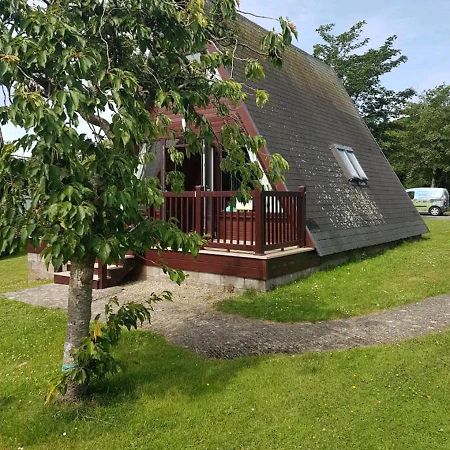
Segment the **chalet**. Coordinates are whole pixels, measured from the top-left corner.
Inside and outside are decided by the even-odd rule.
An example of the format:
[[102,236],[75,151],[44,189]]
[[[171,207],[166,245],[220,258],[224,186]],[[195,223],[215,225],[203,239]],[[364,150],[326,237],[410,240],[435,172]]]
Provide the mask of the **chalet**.
[[[209,242],[196,258],[176,252],[160,254],[151,249],[140,260],[143,277],[163,276],[158,264],[162,260],[170,266],[187,271],[194,282],[221,284],[226,288],[263,290],[296,279],[318,267],[343,261],[355,250],[380,248],[394,242],[421,235],[428,231],[424,223],[335,73],[327,65],[295,47],[291,47],[286,53],[282,70],[267,65],[265,80],[257,84],[270,94],[270,102],[261,110],[252,102],[240,104],[233,112],[235,118],[248,133],[265,137],[268,146],[260,150],[257,159],[263,171],[267,170],[268,155],[275,152],[281,153],[291,166],[284,183],[272,187],[265,176],[262,181],[264,191],[255,193],[252,203],[231,205],[235,181],[219,170],[221,152],[218,147],[205,148],[202,155],[186,160],[183,167],[186,177],[185,192],[178,194],[166,191],[164,207],[152,213],[164,219],[175,217],[183,231],[194,230],[209,236]],[[95,287],[101,288],[120,282],[137,262],[126,261],[118,266],[97,266]],[[161,141],[155,162],[144,169],[144,176],[159,175],[164,184],[164,173],[172,168],[165,150],[176,143]],[[243,18],[242,35],[249,42],[259,41],[264,31],[257,25]],[[203,112],[217,128],[221,127],[223,119],[211,108]],[[29,254],[32,271],[40,270],[38,254]],[[244,79],[242,66],[238,62],[233,75],[238,79]],[[55,274],[55,282],[67,283],[68,274]],[[182,118],[173,117],[173,126],[181,130]],[[221,70],[220,77],[230,76],[226,70]]]

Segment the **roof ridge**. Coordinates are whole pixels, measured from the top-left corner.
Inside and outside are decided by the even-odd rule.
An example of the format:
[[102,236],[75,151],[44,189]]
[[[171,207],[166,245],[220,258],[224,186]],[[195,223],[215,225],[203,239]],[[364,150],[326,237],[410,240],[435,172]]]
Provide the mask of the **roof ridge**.
[[[304,55],[315,62],[317,62],[321,64],[330,70],[334,72],[333,68],[322,60],[309,53],[305,50],[293,44],[291,44],[289,48],[291,48],[299,53]],[[237,15],[239,16],[239,18],[247,22],[257,28],[261,31],[265,33],[271,31],[266,28],[250,19],[241,13]]]

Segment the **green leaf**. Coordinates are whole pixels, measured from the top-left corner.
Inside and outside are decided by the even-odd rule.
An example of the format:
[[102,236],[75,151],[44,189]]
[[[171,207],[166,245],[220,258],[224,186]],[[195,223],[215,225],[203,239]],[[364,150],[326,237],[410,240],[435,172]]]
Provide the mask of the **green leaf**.
[[269,100],[269,96],[267,92],[263,90],[257,89],[255,93],[256,97],[256,103],[258,107],[262,108]]
[[106,242],[102,242],[100,246],[99,247],[98,255],[99,257],[102,261],[104,263],[108,262],[108,259],[111,253],[111,246]]
[[92,62],[89,58],[85,57],[81,57],[79,61],[80,67],[83,75],[88,75],[88,72],[91,66],[92,66]]
[[74,111],[78,110],[82,94],[77,90],[71,90],[69,93],[71,100],[72,100],[73,108]]
[[64,108],[66,100],[66,92],[63,90],[61,90],[57,92],[56,96],[56,100],[60,105],[63,109]]
[[0,61],[0,77],[4,77],[3,76],[6,72],[8,70],[8,66],[6,62],[1,60]]
[[245,66],[245,75],[247,79],[257,80],[261,80],[265,78],[264,68],[260,62],[256,60],[248,60]]

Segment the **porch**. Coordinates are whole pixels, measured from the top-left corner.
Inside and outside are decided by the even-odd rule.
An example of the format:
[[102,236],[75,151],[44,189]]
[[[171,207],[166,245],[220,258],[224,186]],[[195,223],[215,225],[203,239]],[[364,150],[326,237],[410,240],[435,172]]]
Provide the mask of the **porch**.
[[277,191],[253,191],[252,200],[244,205],[235,199],[236,191],[207,191],[198,185],[195,190],[181,193],[164,192],[165,201],[161,208],[149,211],[150,215],[156,219],[168,220],[174,218],[182,231],[187,232],[195,231],[206,238],[206,244],[196,258],[177,251],[169,251],[161,252],[151,249],[146,252],[144,257],[143,278],[151,278],[166,277],[160,268],[162,262],[170,267],[180,269],[189,275],[188,281],[195,284],[220,286],[227,291],[255,289],[261,292],[281,284],[292,281],[311,269],[319,265],[320,261],[307,236],[305,221],[306,207],[306,193],[304,187],[300,187],[297,192]]
[[[305,221],[306,205],[305,187],[300,187],[297,192],[277,191],[253,191],[251,200],[245,205],[236,200],[236,191],[208,191],[199,185],[195,190],[178,193],[165,191],[163,206],[148,211],[149,216],[163,221],[174,220],[183,232],[196,232],[205,237],[206,243],[196,258],[183,254],[175,249],[163,252],[151,249],[138,257],[130,254],[125,260],[109,266],[96,262],[94,278],[94,288],[101,289],[126,282],[130,278],[144,278],[164,276],[160,267],[164,265],[187,272],[191,281],[201,284],[221,285],[226,290],[244,290],[248,289],[265,290],[292,280],[319,263],[307,237]],[[54,273],[54,282],[67,285],[71,277],[67,266],[64,272]]]
[[273,191],[254,191],[251,200],[245,204],[240,203],[236,198],[236,191],[207,191],[199,185],[194,191],[188,191],[180,193],[170,192],[164,192],[164,204],[158,209],[151,209],[148,214],[155,219],[169,220],[174,218],[178,226],[183,232],[196,232],[205,237],[207,241],[205,248],[210,250],[215,249],[230,251],[239,251],[262,255],[270,251],[295,247],[300,248],[306,245],[306,227],[305,223],[306,203],[305,187],[300,187],[297,192]]

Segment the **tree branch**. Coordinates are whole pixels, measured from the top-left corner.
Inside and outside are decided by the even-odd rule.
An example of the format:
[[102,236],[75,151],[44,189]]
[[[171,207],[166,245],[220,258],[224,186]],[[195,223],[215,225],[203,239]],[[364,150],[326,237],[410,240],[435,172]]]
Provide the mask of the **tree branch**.
[[276,20],[275,18],[262,15],[256,14],[251,12],[245,11],[238,9],[237,12],[243,15],[248,15],[256,18],[260,18],[269,20],[277,22],[277,18]]
[[99,116],[95,115],[90,115],[92,116],[82,116],[85,121],[91,124],[100,128],[105,134],[107,138],[112,140],[114,136],[114,135],[111,130],[111,128],[109,122],[105,119]]
[[245,48],[250,51],[254,53],[259,56],[267,58],[268,56],[268,54],[257,50],[246,44],[242,42],[239,42],[238,45],[243,48]]

